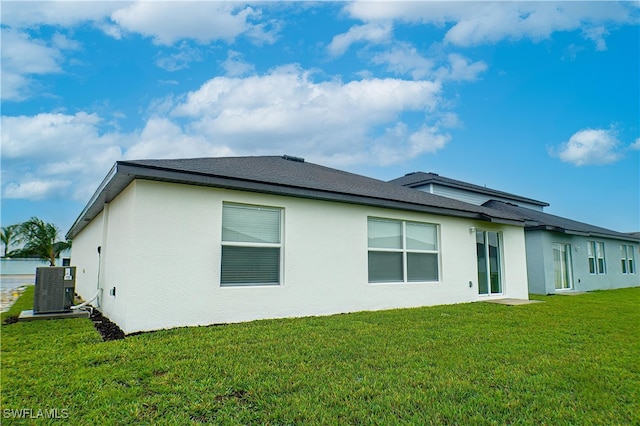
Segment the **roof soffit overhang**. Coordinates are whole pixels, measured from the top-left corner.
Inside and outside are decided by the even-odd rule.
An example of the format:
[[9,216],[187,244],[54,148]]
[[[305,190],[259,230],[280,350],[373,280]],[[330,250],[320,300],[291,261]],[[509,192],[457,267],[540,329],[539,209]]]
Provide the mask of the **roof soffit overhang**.
[[65,236],[69,240],[73,239],[84,227],[103,211],[105,204],[109,203],[118,195],[134,180],[134,176],[121,172],[121,165],[117,161],[105,177]]
[[527,224],[525,226],[525,232],[540,231],[547,231],[559,233],[567,235],[586,237],[608,239],[626,241],[640,243],[640,239],[634,237],[630,235],[629,236],[622,234],[610,234],[595,232],[577,231],[554,226],[536,224],[534,227]]
[[524,222],[518,219],[502,218],[483,213],[472,212],[387,199],[353,194],[328,191],[257,181],[240,179],[201,173],[173,170],[144,166],[147,170],[144,175],[137,173],[136,178],[219,188],[287,196],[320,200],[389,208],[410,211],[468,218],[504,224],[523,226]]
[[66,239],[72,239],[92,220],[104,209],[104,205],[109,203],[132,182],[137,179],[211,187],[319,200],[339,202],[408,211],[466,218],[509,225],[524,226],[524,221],[507,217],[499,217],[500,213],[496,211],[496,215],[485,213],[460,210],[355,194],[334,192],[265,182],[241,179],[189,171],[183,171],[146,165],[141,165],[119,161],[112,168],[89,201],[66,235]]

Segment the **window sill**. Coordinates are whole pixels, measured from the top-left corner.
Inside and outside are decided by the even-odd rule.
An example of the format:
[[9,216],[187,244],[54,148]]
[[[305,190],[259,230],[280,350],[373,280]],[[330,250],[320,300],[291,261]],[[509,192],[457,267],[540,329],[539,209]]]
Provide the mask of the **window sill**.
[[218,287],[221,289],[236,289],[253,288],[251,289],[258,288],[276,288],[283,287],[283,285],[281,284],[244,284],[240,285],[219,285]]
[[397,286],[400,285],[406,285],[410,286],[415,285],[420,285],[439,284],[442,282],[440,281],[415,281],[410,282],[396,281],[389,281],[387,282],[368,282],[367,284],[372,286],[387,285]]

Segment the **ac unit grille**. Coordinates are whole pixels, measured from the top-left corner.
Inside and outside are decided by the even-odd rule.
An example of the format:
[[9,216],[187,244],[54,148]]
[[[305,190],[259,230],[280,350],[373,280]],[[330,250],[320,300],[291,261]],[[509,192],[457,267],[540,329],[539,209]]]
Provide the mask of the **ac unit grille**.
[[69,311],[73,303],[73,298],[75,286],[76,267],[42,267],[36,269],[36,276],[34,300],[34,313],[48,313]]

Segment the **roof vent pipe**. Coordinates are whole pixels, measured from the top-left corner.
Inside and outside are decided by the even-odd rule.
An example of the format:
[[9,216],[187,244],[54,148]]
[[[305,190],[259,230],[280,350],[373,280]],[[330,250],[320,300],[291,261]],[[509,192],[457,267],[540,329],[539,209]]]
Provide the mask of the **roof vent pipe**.
[[305,162],[305,159],[300,157],[293,156],[287,155],[283,155],[282,158],[286,160],[303,163]]

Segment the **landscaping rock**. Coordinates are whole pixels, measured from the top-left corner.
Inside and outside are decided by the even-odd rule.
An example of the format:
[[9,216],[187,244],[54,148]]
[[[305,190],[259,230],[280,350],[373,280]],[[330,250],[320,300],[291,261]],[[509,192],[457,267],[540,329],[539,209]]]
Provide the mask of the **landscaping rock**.
[[14,288],[2,289],[0,295],[0,312],[6,312],[20,296],[24,290],[25,290],[26,286],[22,286]]

